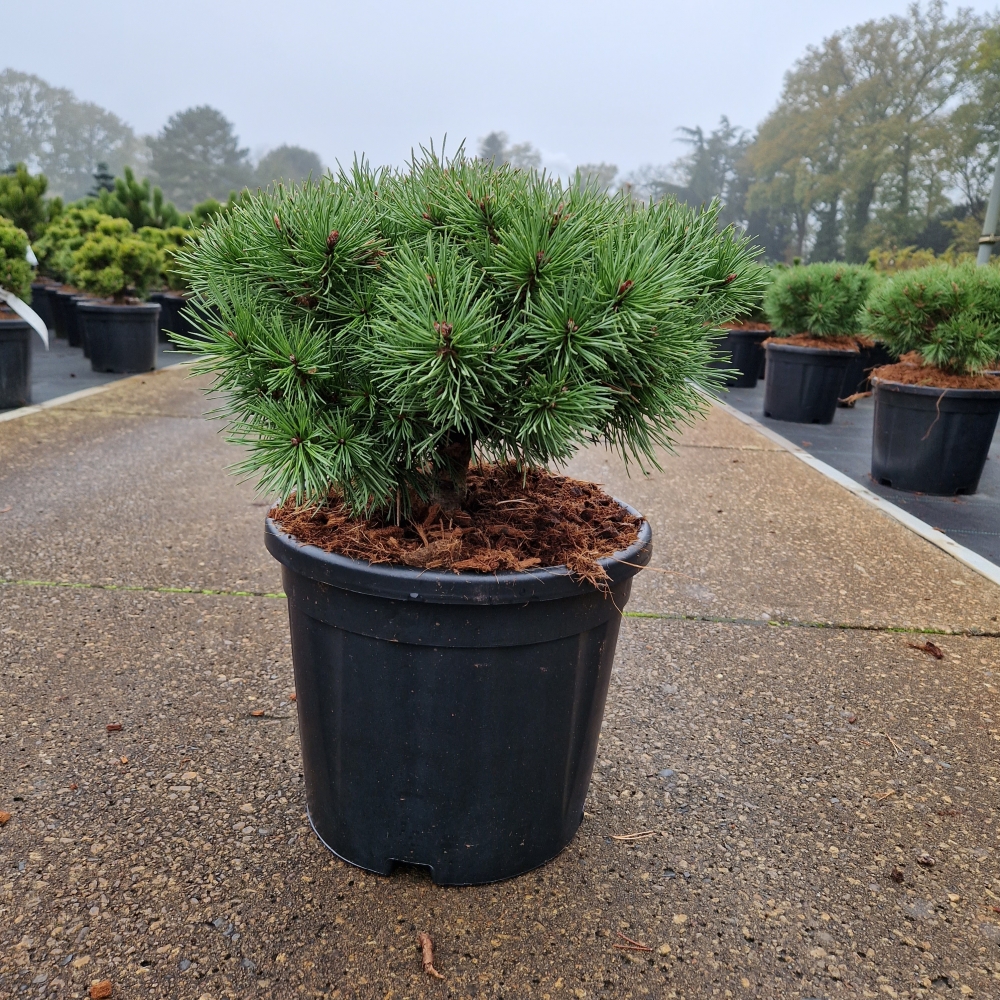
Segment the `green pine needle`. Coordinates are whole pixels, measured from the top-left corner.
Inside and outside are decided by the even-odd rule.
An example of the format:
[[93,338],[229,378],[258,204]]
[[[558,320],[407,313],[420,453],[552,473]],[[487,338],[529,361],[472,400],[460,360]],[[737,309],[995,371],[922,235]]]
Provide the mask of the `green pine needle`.
[[232,439],[249,450],[238,470],[282,498],[295,494],[303,502],[339,493],[356,513],[390,509],[412,490],[428,497],[442,471],[453,469],[444,449],[463,438],[483,457],[542,465],[566,460],[583,444],[602,441],[642,467],[656,467],[658,450],[670,447],[675,428],[694,419],[706,406],[698,390],[718,385],[719,375],[710,365],[719,324],[759,304],[766,278],[755,248],[731,229],[719,231],[717,204],[700,213],[671,201],[648,208],[589,187],[458,155],[449,159],[424,149],[406,171],[372,171],[365,162],[317,182],[259,192],[218,218],[177,259],[195,295],[190,310],[197,331],[181,345],[199,355],[195,370],[212,373]]

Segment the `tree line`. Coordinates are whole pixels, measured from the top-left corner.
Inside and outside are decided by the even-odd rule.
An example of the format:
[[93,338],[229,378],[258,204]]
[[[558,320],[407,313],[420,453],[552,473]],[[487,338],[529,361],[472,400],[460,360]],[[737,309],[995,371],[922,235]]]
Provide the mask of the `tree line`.
[[941,1],[911,5],[905,14],[872,20],[834,34],[812,48],[788,70],[779,102],[752,134],[723,117],[715,130],[682,129],[689,153],[667,167],[644,167],[624,180],[643,199],[672,195],[697,205],[718,196],[724,204],[723,219],[744,226],[763,246],[769,259],[791,263],[793,259],[865,261],[872,250],[914,246],[936,252],[976,250],[1000,140],[1000,20],[959,8],[950,17]]
[[298,180],[324,172],[319,155],[300,146],[284,145],[270,151],[254,164],[247,148],[241,147],[233,124],[218,110],[208,106],[190,108],[172,115],[157,136],[140,137],[117,115],[90,102],[80,101],[69,89],[53,87],[37,76],[10,69],[0,71],[0,169],[12,173],[20,162],[32,173],[46,175],[50,193],[70,202],[95,194],[94,185],[106,187],[129,166],[158,185],[166,199],[185,212],[206,199],[226,200],[230,192],[265,185],[276,179]]

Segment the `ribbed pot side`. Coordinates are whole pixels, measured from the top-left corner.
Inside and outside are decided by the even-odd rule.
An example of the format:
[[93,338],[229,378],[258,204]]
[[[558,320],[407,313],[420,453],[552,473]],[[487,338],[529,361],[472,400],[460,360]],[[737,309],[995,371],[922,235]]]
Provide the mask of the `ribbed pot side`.
[[1000,389],[946,389],[887,381],[873,376],[874,405],[871,475],[876,482],[899,490],[939,495],[968,495],[977,491],[1000,412]]
[[330,850],[357,866],[386,875],[399,863],[426,866],[437,884],[479,884],[513,877],[551,860],[571,841],[580,823],[593,768],[621,617],[635,572],[651,558],[651,530],[644,521],[637,543],[603,562],[611,579],[608,594],[573,580],[564,567],[494,575],[430,571],[363,563],[299,544],[267,520],[266,547],[280,561],[288,604],[307,804],[312,827]]

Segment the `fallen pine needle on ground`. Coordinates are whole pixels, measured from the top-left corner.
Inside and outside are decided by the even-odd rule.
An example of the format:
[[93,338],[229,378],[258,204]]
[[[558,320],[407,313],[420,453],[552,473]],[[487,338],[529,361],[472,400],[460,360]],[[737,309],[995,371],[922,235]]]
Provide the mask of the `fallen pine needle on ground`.
[[438,979],[444,979],[444,976],[434,968],[433,947],[433,943],[430,935],[424,932],[420,932],[417,936],[417,943],[421,950],[423,970],[427,974]]
[[652,952],[652,948],[642,943],[628,937],[618,930],[617,936],[623,940],[625,944],[614,943],[613,948],[622,950]]
[[900,746],[890,735],[886,733],[886,737],[892,746],[894,750],[897,754],[902,754],[903,752]]
[[626,841],[638,839],[656,835],[657,831],[651,830],[650,830],[624,835],[611,835],[611,839],[618,841]]
[[922,644],[918,644],[910,642],[906,643],[909,647],[928,654],[939,660],[944,659],[944,652],[934,643],[929,640]]

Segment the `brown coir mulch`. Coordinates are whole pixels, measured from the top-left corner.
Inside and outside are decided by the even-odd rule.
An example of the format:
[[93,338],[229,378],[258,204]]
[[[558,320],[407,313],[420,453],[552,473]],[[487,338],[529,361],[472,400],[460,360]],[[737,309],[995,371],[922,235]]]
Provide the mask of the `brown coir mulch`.
[[925,364],[919,352],[911,352],[901,356],[898,363],[873,369],[872,377],[883,381],[940,388],[971,389],[1000,389],[1000,377],[983,373],[972,375],[962,375],[949,373],[937,367]]
[[721,325],[722,329],[738,331],[755,332],[771,332],[771,326],[767,323],[746,321],[748,322],[728,322]]
[[467,495],[461,510],[448,513],[435,504],[414,507],[410,518],[397,526],[394,519],[361,519],[351,517],[337,497],[316,508],[296,507],[294,497],[269,512],[281,529],[301,542],[335,553],[376,564],[394,563],[419,568],[488,573],[565,565],[575,577],[598,584],[607,576],[597,560],[624,549],[636,541],[641,520],[629,514],[596,485],[534,469],[523,473],[512,466],[483,465],[470,468]]
[[850,336],[824,337],[813,337],[805,333],[784,337],[770,337],[762,343],[779,344],[833,350],[859,352],[857,338]]

